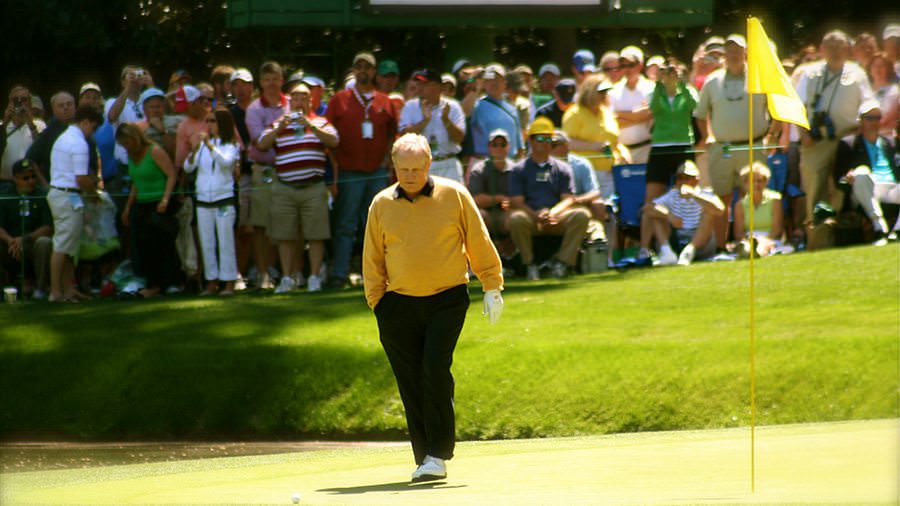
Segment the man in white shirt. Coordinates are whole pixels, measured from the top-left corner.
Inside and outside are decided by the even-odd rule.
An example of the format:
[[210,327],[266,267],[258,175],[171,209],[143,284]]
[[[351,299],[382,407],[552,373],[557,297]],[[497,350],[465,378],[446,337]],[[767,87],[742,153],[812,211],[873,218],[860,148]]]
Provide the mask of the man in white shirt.
[[463,184],[463,169],[457,155],[461,150],[460,144],[465,134],[465,116],[459,103],[455,100],[442,96],[441,74],[432,69],[426,69],[414,72],[413,79],[422,83],[420,97],[407,102],[402,109],[399,124],[400,133],[418,133],[428,139],[432,154],[431,174],[447,178]]
[[[125,66],[120,75],[122,91],[116,98],[107,100],[105,105],[104,116],[115,129],[122,123],[137,123],[145,120],[140,97],[143,90],[154,86],[152,77],[147,70],[134,66]],[[115,148],[115,157],[120,164],[128,165],[128,157],[124,148],[117,144]]]
[[72,284],[74,277],[74,265],[72,258],[78,253],[83,225],[84,204],[82,200],[82,194],[95,197],[97,189],[89,171],[90,150],[88,140],[103,122],[103,118],[98,110],[90,106],[82,106],[76,111],[75,120],[57,140],[54,144],[51,153],[51,172],[50,189],[47,196],[48,203],[53,217],[54,232],[53,239],[53,253],[51,259],[51,274],[50,301],[72,301],[85,297]]
[[29,90],[23,86],[14,86],[9,95],[9,102],[3,117],[1,137],[3,141],[0,145],[0,186],[6,186],[10,189],[14,188],[12,168],[15,162],[26,157],[26,153],[37,137],[46,127],[44,122],[33,117],[31,107],[31,96]]
[[647,162],[651,146],[651,132],[652,116],[648,106],[652,94],[655,88],[655,84],[642,74],[644,56],[642,50],[634,46],[626,46],[620,53],[620,66],[626,76],[615,84],[609,95],[612,107],[615,113],[620,128],[619,142],[627,147],[630,153],[630,162],[636,164],[642,164]]

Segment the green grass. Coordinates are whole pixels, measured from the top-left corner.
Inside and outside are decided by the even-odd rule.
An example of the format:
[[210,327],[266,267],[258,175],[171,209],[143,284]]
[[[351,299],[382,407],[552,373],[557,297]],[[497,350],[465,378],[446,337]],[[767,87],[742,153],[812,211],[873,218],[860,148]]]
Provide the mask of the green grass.
[[[0,306],[0,436],[4,439],[46,438],[107,439],[404,438],[405,424],[401,403],[371,315],[359,290],[315,295],[263,296],[243,295],[227,300],[183,297],[131,302],[102,301],[76,305],[21,304]],[[457,433],[461,439],[519,438],[742,426],[749,424],[748,263],[738,262],[643,270],[507,285],[506,309],[500,323],[492,327],[481,317],[480,289],[472,289],[473,304],[455,355]],[[757,396],[759,424],[774,424],[899,417],[898,399],[900,308],[900,247],[866,247],[771,258],[757,262]]]

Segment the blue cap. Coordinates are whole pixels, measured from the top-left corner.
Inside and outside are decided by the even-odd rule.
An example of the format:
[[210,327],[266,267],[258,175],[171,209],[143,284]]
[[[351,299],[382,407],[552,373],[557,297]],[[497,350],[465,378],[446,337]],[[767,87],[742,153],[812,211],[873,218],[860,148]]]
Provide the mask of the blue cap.
[[309,86],[314,86],[325,87],[325,84],[323,80],[315,76],[311,75],[306,75],[302,78],[301,82]]
[[165,93],[158,88],[149,88],[142,92],[139,98],[139,108],[143,109],[144,103],[147,100],[154,97],[159,97],[165,100]]
[[590,50],[584,49],[579,50],[573,55],[572,62],[578,72],[593,72],[596,70],[595,66],[595,58],[593,53]]

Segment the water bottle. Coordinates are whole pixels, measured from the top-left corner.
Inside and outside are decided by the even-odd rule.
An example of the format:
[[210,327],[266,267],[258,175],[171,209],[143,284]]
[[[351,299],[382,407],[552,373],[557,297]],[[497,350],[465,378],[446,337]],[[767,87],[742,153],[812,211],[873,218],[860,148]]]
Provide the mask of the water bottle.
[[19,213],[20,217],[30,217],[30,203],[28,199],[24,198],[20,200],[19,207]]

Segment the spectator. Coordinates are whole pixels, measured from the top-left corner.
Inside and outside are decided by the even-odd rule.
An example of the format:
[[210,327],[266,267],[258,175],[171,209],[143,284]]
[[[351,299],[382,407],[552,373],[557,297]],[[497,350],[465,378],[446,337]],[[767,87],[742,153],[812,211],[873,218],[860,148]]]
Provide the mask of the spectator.
[[654,83],[642,75],[643,65],[643,52],[635,46],[626,46],[620,53],[620,65],[624,73],[624,79],[619,80],[609,93],[611,106],[615,113],[619,128],[619,141],[626,149],[627,162],[637,164],[643,164],[647,162],[651,145],[651,124],[653,119],[649,106],[650,98],[654,90]]
[[327,110],[327,103],[323,101],[323,97],[325,88],[325,84],[323,80],[315,76],[309,75],[305,75],[301,81],[309,88],[311,95],[311,110],[320,116],[324,116]]
[[892,62],[895,73],[900,78],[900,24],[889,24],[884,28],[882,39],[886,57]]
[[695,89],[702,90],[708,76],[721,67],[721,62],[725,54],[725,41],[722,37],[716,36],[712,36],[699,46],[695,52],[692,61],[692,70],[690,80]]
[[442,95],[448,98],[455,98],[456,94],[457,82],[456,78],[450,73],[445,73],[441,75]]
[[15,273],[19,272],[24,263],[25,269],[23,283],[24,290],[23,296],[30,295],[35,299],[46,299],[49,283],[50,263],[52,251],[53,220],[47,202],[45,192],[37,187],[38,178],[36,169],[29,159],[23,159],[16,162],[13,167],[15,186],[14,191],[0,193],[0,283],[5,284],[13,279]]
[[[58,138],[68,127],[73,122],[75,111],[75,98],[67,92],[61,91],[52,96],[50,102],[53,116],[46,128],[29,148],[26,157],[34,163],[41,186],[46,186],[50,175],[50,156],[53,145]],[[91,168],[94,175],[99,167],[95,150],[91,150],[92,161]]]
[[558,205],[571,199],[574,193],[571,169],[566,163],[550,156],[552,138],[554,130],[551,122],[544,118],[537,118],[528,130],[531,155],[514,166],[510,174],[509,187],[512,212],[509,218],[509,228],[512,239],[520,251],[529,280],[539,280],[540,268],[535,264],[531,238],[536,235],[563,235],[562,245],[550,263],[551,272],[554,277],[565,277],[569,267],[574,266],[591,217],[590,211],[583,208],[566,208]]
[[832,173],[839,139],[855,132],[858,126],[858,111],[862,103],[872,95],[868,80],[863,70],[853,64],[846,65],[850,48],[848,37],[842,31],[832,31],[824,36],[821,46],[826,60],[810,67],[799,83],[798,94],[807,106],[811,130],[800,129],[800,167],[803,190],[806,195],[806,218],[810,219],[815,205],[821,201],[830,202]]
[[74,287],[74,266],[73,257],[78,253],[83,225],[83,214],[84,206],[81,195],[92,198],[96,195],[96,186],[89,173],[89,145],[87,140],[103,121],[101,114],[94,107],[86,106],[76,110],[74,123],[61,135],[54,144],[51,153],[51,177],[47,199],[53,218],[53,253],[51,259],[51,270],[50,301],[72,301],[87,298]]
[[502,65],[494,63],[487,66],[483,75],[485,95],[479,98],[472,114],[471,126],[474,154],[481,157],[488,156],[488,133],[501,128],[512,135],[510,151],[517,158],[521,158],[525,151],[522,136],[522,126],[516,109],[504,100],[504,95],[506,91],[505,69]]
[[891,61],[882,53],[877,53],[873,56],[867,69],[873,93],[880,105],[883,116],[880,127],[880,134],[889,137],[895,137],[896,128],[900,117],[900,87],[897,76],[893,71]]
[[[204,274],[207,284],[202,296],[218,293],[232,296],[238,275],[234,238],[234,227],[236,219],[234,184],[240,174],[240,147],[235,136],[235,128],[232,116],[227,109],[221,108],[207,114],[205,120],[208,126],[208,133],[199,133],[192,142],[192,149],[183,166],[186,173],[196,172],[196,213],[197,225],[203,257]],[[225,288],[219,293],[220,282],[225,283]]]
[[399,83],[399,67],[395,60],[386,59],[378,63],[375,81],[375,86],[377,90],[387,95],[393,105],[395,116],[399,118],[404,102],[420,95],[420,91],[418,89],[410,91],[408,82],[403,95],[397,91]]
[[336,151],[340,175],[338,182],[338,194],[334,205],[333,224],[333,270],[327,285],[332,288],[342,288],[348,280],[351,258],[358,234],[365,226],[369,205],[376,194],[387,186],[392,142],[397,131],[397,118],[388,97],[375,89],[374,80],[376,60],[370,52],[357,53],[353,60],[353,72],[356,82],[354,87],[337,92],[330,100],[326,118],[338,131],[340,143]]
[[590,75],[596,72],[595,59],[593,52],[587,49],[580,49],[573,54],[571,67],[576,83],[579,85]]
[[[745,56],[746,42],[742,35],[730,35],[725,43],[725,67],[714,71],[706,77],[694,113],[700,133],[697,149],[706,151],[708,177],[715,192],[726,206],[730,206],[734,189],[739,186],[738,173],[748,159],[746,149],[751,138],[756,145],[761,145],[768,128],[765,98],[760,96],[753,101],[753,132],[748,131],[749,119]],[[715,217],[714,223],[717,248],[724,250],[727,240],[728,222],[727,213]],[[753,152],[754,160],[763,160],[765,155],[761,149]],[[734,149],[745,150],[731,154]],[[714,140],[709,145],[707,139]]]
[[184,86],[191,85],[193,82],[191,75],[185,70],[177,70],[171,74],[167,91],[167,97],[170,102],[170,110],[177,115],[184,115],[187,111],[188,107],[188,103],[184,95]]
[[[538,90],[532,94],[532,101],[535,111],[554,101],[553,91],[557,84],[561,78],[561,74],[558,66],[553,63],[546,63],[540,67],[538,75]],[[534,115],[537,116],[537,111]]]
[[457,156],[461,150],[460,144],[465,134],[465,118],[461,107],[455,100],[443,97],[439,74],[434,69],[424,69],[414,73],[413,79],[420,81],[421,91],[420,98],[412,99],[405,104],[400,115],[399,127],[402,134],[410,132],[420,134],[428,139],[432,155],[430,174],[454,180],[463,184],[463,168]]
[[252,142],[246,123],[246,112],[253,99],[253,77],[249,70],[241,68],[234,72],[231,77],[231,85],[234,98],[234,103],[228,107],[241,141],[241,156],[239,164],[237,233],[235,244],[237,267],[239,274],[235,286],[235,290],[243,290],[246,286],[243,277],[240,273],[247,273],[248,264],[253,243],[253,227],[250,223],[250,216],[252,185],[252,164],[248,156],[247,151]]
[[572,79],[566,78],[558,81],[555,87],[552,91],[553,99],[537,110],[535,116],[544,116],[551,120],[556,128],[561,128],[564,114],[569,109],[573,102],[576,90],[576,82]]
[[571,151],[590,160],[596,173],[603,199],[610,199],[615,191],[612,173],[613,158],[618,152],[617,144],[619,131],[614,115],[609,106],[608,92],[612,89],[612,84],[598,76],[590,76],[582,84],[575,104],[566,111],[563,117],[562,128],[567,135]]
[[328,191],[324,183],[325,169],[327,159],[326,148],[335,148],[339,143],[338,131],[323,117],[319,116],[312,110],[310,89],[301,82],[291,92],[291,113],[284,116],[262,134],[258,142],[261,149],[274,148],[276,153],[275,170],[278,178],[272,188],[272,226],[270,232],[271,237],[278,242],[283,276],[274,293],[286,293],[298,288],[295,279],[286,273],[300,272],[300,265],[293,265],[297,255],[302,252],[304,243],[309,241],[310,271],[307,287],[310,292],[322,291],[322,267],[326,240],[330,239],[328,208]]
[[34,118],[30,106],[31,96],[29,90],[23,86],[14,86],[10,92],[8,105],[5,111],[0,132],[0,169],[0,190],[12,191],[15,187],[12,172],[13,164],[26,156],[28,150],[46,126],[45,122]]
[[[574,193],[570,204],[587,208],[591,213],[591,217],[601,222],[607,222],[606,202],[600,195],[599,185],[592,165],[588,160],[578,155],[569,152],[569,138],[562,130],[556,129],[553,134],[551,156],[566,162],[571,169]],[[613,238],[612,231],[607,229],[607,237]]]
[[858,34],[853,44],[852,53],[853,60],[863,69],[868,69],[874,54],[879,51],[878,44],[875,38],[872,34],[865,32]]
[[138,102],[144,113],[144,120],[137,122],[136,125],[141,128],[151,141],[164,148],[169,156],[174,159],[176,155],[176,142],[178,129],[181,122],[180,117],[166,114],[166,100],[165,93],[157,88],[149,88],[143,91]]
[[616,84],[621,80],[625,73],[625,71],[621,64],[621,56],[619,52],[615,51],[608,51],[601,56],[601,76],[611,83]]
[[[154,86],[152,77],[147,70],[137,66],[126,66],[121,70],[120,79],[122,90],[119,96],[106,102],[104,116],[114,128],[124,123],[136,123],[144,119],[144,115],[139,103],[140,95],[144,89]],[[129,161],[123,147],[116,146],[116,158],[120,165],[127,165]]]
[[122,215],[122,221],[133,228],[135,247],[140,254],[135,271],[146,279],[146,287],[138,292],[144,298],[159,296],[163,289],[172,293],[177,282],[176,276],[178,264],[175,242],[179,227],[178,221],[175,216],[178,206],[177,202],[169,203],[177,178],[175,167],[163,148],[152,143],[136,125],[127,123],[119,126],[116,132],[116,141],[128,151],[130,173],[133,181],[130,195]]
[[[717,196],[699,188],[699,170],[693,161],[687,160],[677,169],[674,188],[643,207],[641,228],[643,237],[645,228],[650,229],[649,236],[656,239],[661,265],[690,265],[694,260],[712,257],[716,251],[716,241],[713,226],[713,216],[725,213],[725,206]],[[643,244],[638,258],[649,258],[649,241]]]
[[213,93],[212,108],[227,108],[234,100],[231,87],[231,77],[236,70],[230,65],[217,65],[211,72],[210,82],[213,88]]
[[289,99],[281,92],[284,78],[282,67],[277,62],[264,62],[259,71],[261,95],[248,106],[246,114],[246,125],[252,142],[248,150],[248,156],[253,163],[251,167],[251,184],[249,222],[254,228],[254,250],[253,254],[257,271],[257,285],[260,289],[269,290],[275,288],[269,273],[274,251],[266,233],[270,226],[270,208],[273,167],[275,160],[274,149],[263,150],[258,147],[258,140],[263,132],[289,111]]
[[[782,245],[783,227],[783,207],[780,193],[767,188],[771,173],[768,167],[761,163],[755,162],[750,166],[746,166],[741,170],[740,174],[744,195],[734,210],[734,236],[741,241],[738,250],[740,256],[745,257],[754,253],[760,256],[767,256],[773,253]],[[748,233],[749,212],[753,213],[754,227],[752,238]],[[749,192],[749,178],[753,176],[753,194]],[[751,211],[751,197],[753,207]]]
[[895,139],[879,134],[878,125],[883,114],[876,100],[868,100],[859,108],[860,128],[859,134],[843,137],[838,145],[834,173],[834,178],[838,187],[849,191],[853,203],[861,206],[867,216],[872,222],[877,244],[881,245],[885,243],[888,235],[893,234],[893,239],[900,228],[900,219],[889,229],[880,203],[900,204],[900,162],[898,158]]
[[521,74],[514,72],[509,72],[506,77],[506,91],[505,101],[515,108],[518,116],[519,124],[525,127],[531,123],[532,105],[526,94],[527,90]]
[[667,64],[666,59],[659,55],[654,55],[647,59],[645,72],[648,79],[656,83],[659,79],[659,72]]
[[86,82],[80,88],[77,106],[88,105],[96,107],[102,112],[104,103],[102,95],[102,91],[99,85],[93,82]]
[[489,133],[489,157],[476,163],[470,171],[468,183],[468,188],[492,237],[498,238],[509,233],[508,223],[510,208],[509,175],[514,162],[509,159],[509,141],[510,135],[504,130],[498,129]]
[[179,124],[176,132],[175,167],[182,167],[193,146],[197,145],[198,138],[202,134],[208,134],[209,130],[208,125],[205,119],[212,109],[211,104],[214,97],[202,93],[198,88],[190,85],[184,87],[184,93],[188,104],[187,115],[183,121]]

